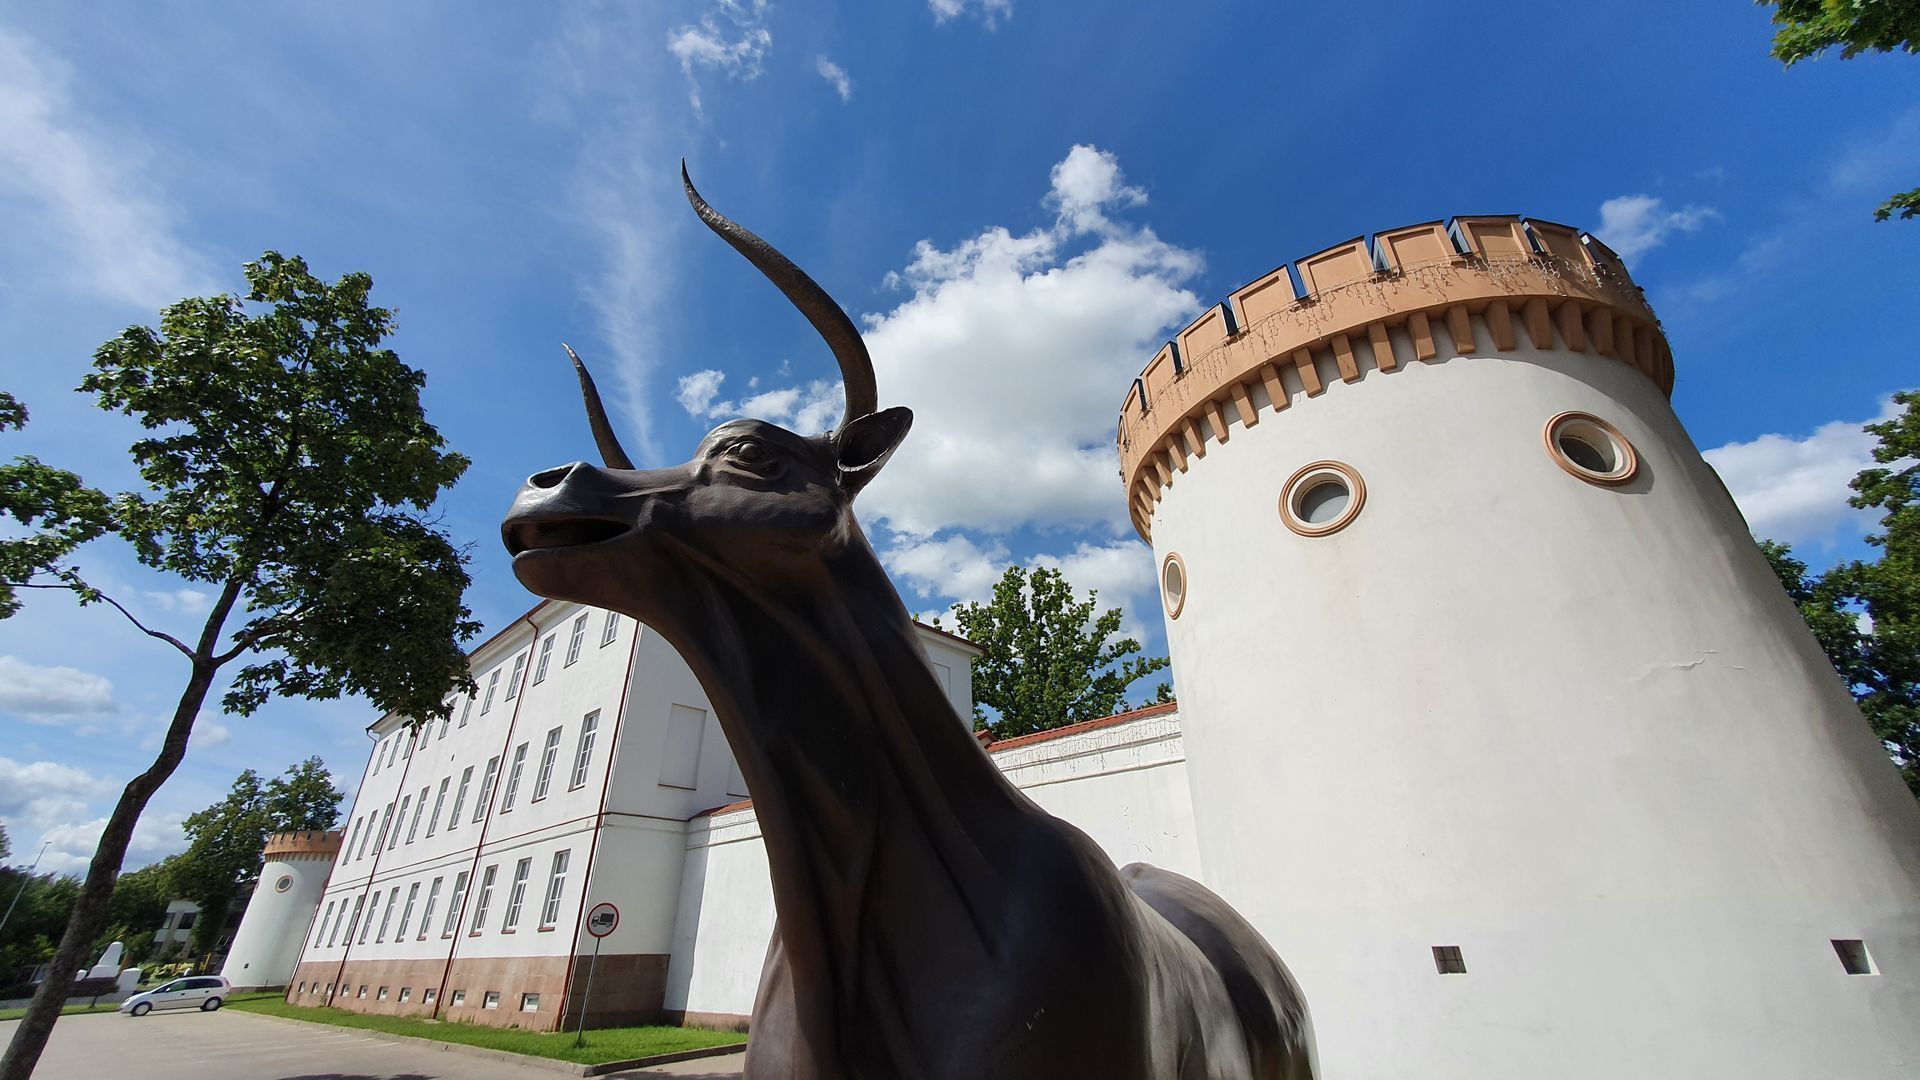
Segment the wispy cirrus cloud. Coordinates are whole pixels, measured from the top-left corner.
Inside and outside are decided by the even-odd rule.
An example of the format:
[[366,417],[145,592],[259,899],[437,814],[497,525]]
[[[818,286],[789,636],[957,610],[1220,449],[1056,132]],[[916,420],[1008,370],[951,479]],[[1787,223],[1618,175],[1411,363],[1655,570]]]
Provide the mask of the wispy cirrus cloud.
[[853,95],[853,83],[845,69],[824,55],[816,57],[816,71],[835,91],[843,103],[851,102]]
[[0,211],[8,210],[9,246],[22,256],[40,256],[39,269],[64,273],[74,287],[149,310],[186,295],[214,291],[216,280],[206,261],[178,235],[178,214],[159,193],[159,185],[142,166],[143,147],[93,125],[70,93],[71,76],[67,64],[29,36],[0,27]]
[[974,14],[990,29],[996,29],[999,18],[1012,18],[1013,11],[1012,0],[928,0],[928,7],[934,16],[936,24],[942,24],[966,14]]

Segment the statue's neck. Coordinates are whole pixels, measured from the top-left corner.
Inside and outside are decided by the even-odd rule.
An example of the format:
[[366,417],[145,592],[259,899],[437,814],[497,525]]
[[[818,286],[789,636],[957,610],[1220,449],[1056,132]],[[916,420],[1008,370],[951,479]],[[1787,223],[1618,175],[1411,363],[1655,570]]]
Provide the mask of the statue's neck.
[[[1022,822],[1039,813],[995,768],[930,671],[919,635],[869,547],[858,537],[848,550],[825,566],[823,579],[776,598],[719,582],[708,596],[721,627],[702,627],[700,654],[688,656],[717,710],[751,793],[768,854],[780,929],[803,1014],[819,1009],[814,1021],[838,1027],[849,1015],[888,1009],[885,971],[991,959],[997,907],[1008,902],[1001,865]],[[938,942],[939,957],[904,955]]]

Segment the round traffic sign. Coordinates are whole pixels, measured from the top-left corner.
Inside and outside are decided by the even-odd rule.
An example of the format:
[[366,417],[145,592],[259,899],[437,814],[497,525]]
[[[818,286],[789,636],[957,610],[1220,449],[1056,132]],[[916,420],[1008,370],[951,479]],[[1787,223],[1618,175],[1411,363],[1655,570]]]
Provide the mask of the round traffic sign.
[[617,927],[619,920],[619,913],[616,906],[608,902],[600,902],[590,909],[586,922],[586,928],[589,934],[597,938],[603,938],[611,934]]

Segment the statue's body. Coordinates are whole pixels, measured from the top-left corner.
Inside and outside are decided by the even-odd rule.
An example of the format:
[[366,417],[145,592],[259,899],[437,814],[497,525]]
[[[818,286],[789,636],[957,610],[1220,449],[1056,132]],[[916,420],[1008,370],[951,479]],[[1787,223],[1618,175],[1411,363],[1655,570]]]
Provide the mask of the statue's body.
[[1314,1075],[1311,1027],[1299,989],[1266,942],[1219,898],[1189,879],[1139,863],[1118,870],[1083,832],[1039,809],[999,773],[937,685],[906,611],[852,515],[852,500],[905,436],[912,414],[899,407],[878,412],[872,370],[857,331],[827,295],[783,256],[710,208],[686,185],[700,216],[773,280],[820,330],[841,361],[849,404],[834,434],[806,438],[757,420],[730,421],[709,434],[686,465],[636,471],[618,446],[583,367],[590,418],[608,468],[574,463],[530,478],[502,529],[517,575],[532,592],[622,611],[650,624],[683,654],[710,697],[749,787],[768,851],[777,919],[754,1010],[745,1074],[752,1080],[835,1080],[839,1078],[1304,1080]]

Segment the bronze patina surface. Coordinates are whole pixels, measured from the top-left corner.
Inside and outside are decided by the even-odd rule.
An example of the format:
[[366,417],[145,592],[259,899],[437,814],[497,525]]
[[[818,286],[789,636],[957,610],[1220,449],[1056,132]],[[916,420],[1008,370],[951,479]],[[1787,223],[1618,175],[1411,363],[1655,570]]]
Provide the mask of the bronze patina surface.
[[846,389],[846,414],[834,433],[808,437],[753,418],[730,421],[711,431],[684,465],[637,470],[620,448],[585,368],[574,359],[605,468],[579,462],[535,473],[521,490],[501,530],[518,578],[535,594],[618,610],[650,625],[681,652],[709,696],[751,792],[769,858],[777,922],[754,1008],[745,1076],[756,1079],[1146,1080],[1305,1080],[1316,1075],[1310,1020],[1300,989],[1266,941],[1219,897],[1185,877],[1138,862],[1119,870],[1081,830],[1044,812],[1003,778],[936,683],[908,614],[853,515],[852,502],[906,435],[913,417],[906,407],[879,409],[872,365],[857,329],[827,293],[775,249],[708,206],[684,176],[686,195],[703,220],[757,267],[807,316],[838,357]]

